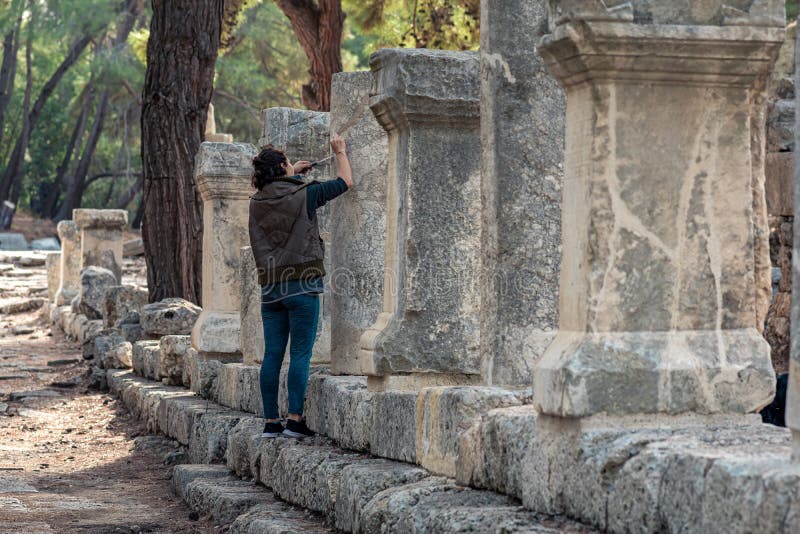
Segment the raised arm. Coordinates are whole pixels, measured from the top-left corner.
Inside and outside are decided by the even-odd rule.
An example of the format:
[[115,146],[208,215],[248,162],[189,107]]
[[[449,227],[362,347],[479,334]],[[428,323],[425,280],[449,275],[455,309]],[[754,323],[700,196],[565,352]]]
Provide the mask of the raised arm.
[[352,172],[346,151],[346,144],[343,138],[336,133],[331,140],[330,144],[336,156],[337,166],[337,175],[343,179],[349,188],[353,186],[352,177]]

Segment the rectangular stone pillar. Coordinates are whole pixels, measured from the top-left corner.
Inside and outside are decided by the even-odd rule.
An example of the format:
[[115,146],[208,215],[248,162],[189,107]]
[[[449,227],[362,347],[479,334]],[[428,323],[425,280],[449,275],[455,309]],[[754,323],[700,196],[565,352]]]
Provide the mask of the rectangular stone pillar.
[[[263,110],[263,129],[260,141],[261,145],[271,145],[284,152],[291,162],[299,160],[318,161],[327,158],[331,153],[329,144],[330,134],[330,114],[326,112],[319,112],[281,107]],[[317,337],[312,354],[312,363],[330,363],[331,331],[330,281],[331,263],[330,213],[331,203],[317,211],[319,222],[320,235],[325,244],[324,267],[326,271],[325,283],[326,289],[321,298]],[[322,181],[334,178],[335,167],[332,159],[306,173],[304,179]]]
[[250,246],[240,248],[240,271],[241,275],[240,306],[241,327],[239,336],[240,342],[240,347],[245,365],[260,365],[263,359],[265,345],[261,315],[261,293],[258,281],[258,272],[254,257]]
[[80,289],[81,249],[80,232],[74,221],[60,221],[57,226],[57,231],[61,245],[61,251],[59,285],[54,298],[56,306],[69,305],[73,298],[77,296]]
[[192,346],[201,353],[224,359],[237,359],[240,355],[239,339],[240,325],[240,302],[241,284],[239,272],[240,248],[249,244],[248,222],[249,210],[249,197],[254,191],[251,184],[252,174],[252,160],[257,151],[251,144],[235,143],[217,143],[203,142],[195,160],[195,180],[204,203],[203,214],[202,311],[192,330]]
[[360,339],[363,332],[373,324],[381,310],[383,301],[384,245],[386,222],[386,176],[388,160],[388,134],[378,123],[369,107],[369,95],[372,84],[372,75],[369,71],[334,74],[331,95],[331,134],[337,133],[345,137],[354,178],[354,185],[349,192],[330,204],[332,253],[331,258],[331,356],[333,373],[363,375],[371,367],[360,358]]
[[45,263],[47,272],[48,292],[48,300],[52,303],[60,285],[61,252],[51,252],[45,256]]
[[[800,291],[796,288],[800,288],[800,232],[800,216],[794,217],[793,226],[793,240],[791,280],[791,284],[794,289],[791,294],[791,301],[789,347],[789,378],[786,403],[786,425],[792,431],[793,445],[793,458],[794,462],[800,462]],[[800,151],[797,147],[800,140],[800,113],[795,113],[795,124],[794,133],[795,139],[793,179],[793,213],[800,214]],[[800,85],[800,69],[795,68],[795,88]],[[795,66],[800,60],[800,46],[795,46]],[[800,100],[800,92],[795,91],[795,106]],[[797,43],[800,44],[800,31],[797,37]]]
[[566,103],[563,91],[546,70],[544,63],[534,52],[538,40],[546,30],[547,14],[546,2],[526,0],[481,1],[481,144],[482,148],[481,191],[483,200],[482,253],[481,350],[483,377],[487,384],[512,386],[529,385],[533,366],[555,336],[558,324],[558,278],[561,250],[561,193],[563,177],[563,151]]
[[123,241],[123,230],[127,223],[127,211],[119,209],[74,209],[73,214],[73,220],[81,231],[81,269],[91,266],[103,267],[114,273],[118,283],[121,283],[123,255],[122,251]]
[[753,186],[758,164],[751,156],[751,91],[755,82],[768,73],[783,38],[783,2],[753,2],[748,12],[729,7],[721,0],[711,0],[686,8],[672,2],[634,1],[608,8],[602,1],[551,0],[550,34],[543,38],[538,50],[567,92],[566,163],[563,197],[564,242],[560,286],[560,332],[534,370],[534,402],[544,414],[579,418],[595,414],[744,414],[757,411],[773,399],[775,384],[768,346],[758,331],[754,259]]
[[410,49],[385,49],[372,54],[371,63],[374,78],[370,107],[389,136],[389,154],[383,300],[383,309],[375,324],[361,337],[362,360],[369,365],[370,388],[418,389],[427,386],[480,381],[479,327],[480,290],[479,286],[481,201],[480,189],[479,58],[477,53]]

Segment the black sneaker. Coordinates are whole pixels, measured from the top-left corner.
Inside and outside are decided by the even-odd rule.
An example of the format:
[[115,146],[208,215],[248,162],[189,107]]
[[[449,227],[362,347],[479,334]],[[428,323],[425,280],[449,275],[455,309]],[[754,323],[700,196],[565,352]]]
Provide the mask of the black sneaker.
[[261,437],[270,438],[275,438],[279,436],[284,432],[284,428],[280,422],[266,422],[264,428],[264,430]]
[[305,421],[298,422],[291,419],[287,419],[286,427],[283,431],[283,435],[298,439],[307,437],[311,437],[316,434],[306,426]]

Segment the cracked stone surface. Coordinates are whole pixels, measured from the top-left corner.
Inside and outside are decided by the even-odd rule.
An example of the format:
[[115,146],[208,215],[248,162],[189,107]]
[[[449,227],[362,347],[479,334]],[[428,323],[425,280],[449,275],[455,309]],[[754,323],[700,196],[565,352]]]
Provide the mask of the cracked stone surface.
[[73,219],[80,230],[81,269],[84,269],[89,266],[98,266],[109,270],[115,275],[118,284],[122,282],[123,256],[122,250],[123,242],[123,229],[127,223],[127,211],[115,209],[74,209],[73,214]]
[[481,354],[483,379],[490,385],[529,385],[533,367],[554,337],[558,326],[558,291],[561,251],[561,216],[566,102],[564,92],[547,72],[544,62],[537,54],[530,54],[546,30],[547,2],[531,2],[527,0],[483,1],[481,5],[481,188],[483,207],[481,285]]
[[372,74],[368,72],[336,73],[333,78],[331,93],[331,130],[345,137],[355,185],[344,195],[331,204],[331,240],[337,245],[332,248],[331,262],[334,274],[331,280],[332,305],[331,318],[331,352],[332,368],[335,374],[363,375],[371,366],[361,358],[360,341],[362,333],[375,322],[383,304],[384,270],[384,246],[386,223],[386,177],[388,161],[388,141],[386,132],[378,123],[369,107],[369,95],[372,85]]
[[[750,13],[735,15],[716,0],[701,2],[695,9],[669,2],[663,8],[638,1],[605,9],[600,2],[581,3],[569,0],[552,2],[551,9],[563,16],[551,20],[551,30],[538,49],[549,69],[568,92],[565,184],[562,196],[565,208],[561,288],[559,333],[534,370],[535,404],[546,414],[577,417],[600,413],[750,413],[770,403],[776,386],[767,344],[760,334],[760,278],[756,280],[759,242],[755,233],[753,181],[763,180],[763,158],[750,158],[754,134],[757,138],[754,100],[783,40],[783,23],[772,20],[778,3],[761,1]],[[646,56],[653,59],[631,68],[630,58]],[[725,86],[719,87],[720,77],[735,70]]]
[[470,52],[452,52],[416,49],[383,49],[372,55],[370,62],[374,80],[370,100],[370,108],[389,136],[387,198],[391,198],[386,216],[385,277],[384,293],[404,295],[400,299],[386,298],[379,319],[362,335],[361,344],[371,375],[390,375],[400,373],[460,375],[479,375],[481,371],[479,343],[480,271],[480,149],[479,98],[480,68],[478,55]]

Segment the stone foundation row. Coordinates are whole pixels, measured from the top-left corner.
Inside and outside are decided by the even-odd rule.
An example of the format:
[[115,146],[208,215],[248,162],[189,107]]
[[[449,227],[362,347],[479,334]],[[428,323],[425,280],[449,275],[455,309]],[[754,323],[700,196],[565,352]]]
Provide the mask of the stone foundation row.
[[[328,462],[376,460],[446,478],[448,484],[493,491],[521,501],[527,510],[556,515],[564,515],[612,532],[628,532],[631,524],[642,525],[642,531],[723,532],[789,532],[800,517],[800,467],[791,462],[791,439],[788,430],[761,424],[758,417],[728,417],[712,416],[627,418],[598,417],[572,420],[540,415],[530,403],[530,391],[477,386],[431,387],[416,391],[369,391],[366,377],[331,375],[328,367],[316,366],[310,372],[305,411],[309,426],[321,435],[312,445],[326,450]],[[191,463],[225,463],[241,476],[273,480],[265,474],[259,435],[263,424],[258,367],[206,358],[191,347],[189,335],[173,335],[128,343],[120,333],[101,330],[91,322],[64,309],[52,315],[57,324],[84,342],[85,352],[94,358],[95,369],[132,412],[145,421],[149,431],[166,434],[187,446]],[[334,518],[335,513],[301,496],[291,496],[289,486],[283,489],[267,484],[281,498]],[[317,449],[302,449],[298,465],[315,456]],[[297,475],[305,488],[312,469],[302,468]],[[286,414],[287,394],[283,386],[279,399],[282,413]],[[111,369],[126,364],[125,350],[133,371]],[[281,470],[294,469],[289,461]]]
[[138,377],[126,370],[108,370],[107,377],[110,388],[136,416],[145,421],[149,431],[162,433],[187,446],[190,461],[202,464],[225,462],[226,466],[183,465],[176,467],[173,478],[177,493],[194,509],[210,515],[218,522],[233,521],[232,532],[271,532],[275,521],[286,523],[291,516],[322,532],[326,531],[319,520],[279,502],[253,484],[232,476],[230,472],[268,488],[281,500],[322,515],[337,529],[349,532],[590,532],[588,528],[560,519],[543,516],[522,508],[517,500],[491,492],[467,488],[446,477],[436,476],[419,466],[374,457],[368,454],[337,448],[331,439],[317,437],[300,442],[285,438],[261,439],[263,419],[202,399],[183,388],[165,385]]
[[192,510],[207,516],[213,521],[220,524],[231,524],[228,533],[249,534],[290,534],[303,532],[316,533],[329,533],[334,531],[327,527],[322,517],[280,501],[269,490],[253,482],[244,480],[232,475],[231,471],[224,465],[192,464],[178,465],[173,472],[172,481],[175,492],[183,499]]

